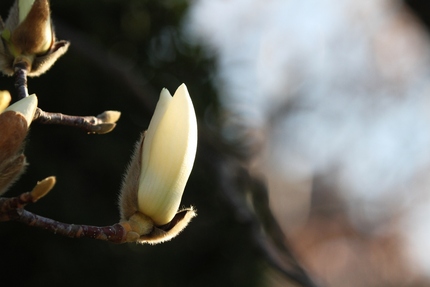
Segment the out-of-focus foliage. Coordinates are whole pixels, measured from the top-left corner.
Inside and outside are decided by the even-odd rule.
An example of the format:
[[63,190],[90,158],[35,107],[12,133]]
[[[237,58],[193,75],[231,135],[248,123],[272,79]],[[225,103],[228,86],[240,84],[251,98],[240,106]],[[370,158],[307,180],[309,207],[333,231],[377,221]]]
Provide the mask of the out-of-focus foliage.
[[[30,164],[27,171],[5,196],[12,196],[31,189],[38,180],[54,174],[57,178],[57,184],[47,197],[36,204],[28,207],[29,211],[61,221],[78,224],[109,225],[119,221],[117,197],[124,172],[139,134],[147,127],[160,91],[164,86],[172,92],[183,82],[187,84],[196,109],[201,134],[207,133],[206,119],[216,110],[217,104],[215,93],[210,85],[212,62],[204,57],[198,48],[189,46],[180,31],[181,20],[187,8],[187,1],[97,0],[51,0],[52,15],[58,38],[72,41],[70,49],[46,74],[28,81],[29,92],[38,94],[40,108],[46,111],[80,115],[95,115],[107,109],[120,110],[122,115],[115,130],[107,135],[88,135],[74,128],[33,124],[27,142],[26,155]],[[86,239],[68,239],[12,222],[0,224],[0,247],[1,253],[0,273],[2,282],[13,282],[18,286],[206,286],[261,286],[261,276],[264,265],[259,258],[248,229],[236,216],[231,207],[218,191],[214,173],[207,165],[203,149],[198,148],[196,162],[185,192],[182,205],[195,205],[199,215],[176,240],[157,246],[144,246],[132,244],[119,245]],[[0,90],[9,90],[15,97],[12,78],[0,77]],[[5,18],[13,1],[2,0],[0,4],[0,15]],[[118,71],[127,75],[123,77]]]

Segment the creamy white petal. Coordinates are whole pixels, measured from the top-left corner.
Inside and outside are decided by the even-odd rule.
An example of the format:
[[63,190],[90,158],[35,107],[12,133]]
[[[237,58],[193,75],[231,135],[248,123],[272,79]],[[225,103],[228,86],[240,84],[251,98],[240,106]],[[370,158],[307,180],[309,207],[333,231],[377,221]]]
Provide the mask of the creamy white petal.
[[26,120],[29,127],[34,117],[35,112],[37,108],[38,100],[35,94],[33,94],[29,96],[20,100],[13,104],[8,107],[4,112],[9,111],[13,111],[21,113],[26,119]]
[[[178,209],[185,186],[191,172],[194,162],[197,144],[197,123],[193,105],[185,85],[183,84],[177,90],[174,96],[168,99],[164,99],[168,94],[163,91],[160,97],[161,106],[159,111],[157,105],[155,118],[150,125],[148,132],[150,138],[146,138],[143,147],[143,155],[147,158],[142,160],[142,171],[139,184],[138,201],[139,210],[153,220],[156,225],[162,225],[171,221]],[[149,151],[145,152],[149,145]]]
[[144,174],[148,166],[149,158],[150,160],[150,155],[152,148],[153,139],[158,126],[162,119],[169,105],[172,100],[172,96],[167,89],[163,88],[158,101],[152,118],[151,119],[148,129],[146,132],[144,142],[142,157],[141,170],[141,174]]
[[35,1],[36,0],[19,0],[19,23],[20,23],[26,18],[32,7]]

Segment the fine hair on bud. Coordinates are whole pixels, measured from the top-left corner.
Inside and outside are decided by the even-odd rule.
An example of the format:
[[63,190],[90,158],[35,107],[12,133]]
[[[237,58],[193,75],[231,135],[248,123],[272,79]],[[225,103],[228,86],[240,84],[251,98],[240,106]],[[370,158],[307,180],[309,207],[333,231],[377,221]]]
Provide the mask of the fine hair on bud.
[[135,145],[134,151],[130,162],[124,177],[119,197],[119,203],[121,220],[124,221],[128,220],[133,215],[138,211],[138,207],[137,202],[138,202],[137,195],[140,174],[141,156],[143,143],[145,136],[146,132],[143,132],[138,140]]

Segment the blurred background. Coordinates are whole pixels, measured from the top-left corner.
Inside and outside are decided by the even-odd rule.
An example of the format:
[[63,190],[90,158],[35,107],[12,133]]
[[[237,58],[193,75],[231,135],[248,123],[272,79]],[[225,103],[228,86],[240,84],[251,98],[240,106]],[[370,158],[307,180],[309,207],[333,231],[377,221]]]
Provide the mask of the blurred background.
[[[29,92],[38,94],[40,108],[46,111],[77,115],[96,115],[106,110],[120,110],[122,115],[114,131],[105,135],[89,135],[75,128],[33,124],[27,141],[26,154],[29,164],[27,171],[5,196],[14,196],[31,189],[37,181],[51,175],[57,176],[57,184],[47,197],[26,209],[38,214],[68,223],[104,226],[119,222],[117,195],[135,142],[148,125],[161,89],[166,86],[172,94],[181,83],[186,83],[194,103],[199,123],[199,143],[196,162],[182,201],[183,206],[196,206],[199,216],[172,242],[154,246],[127,244],[120,245],[87,239],[68,239],[12,222],[0,223],[1,279],[17,286],[267,286],[311,286],[305,274],[311,277],[316,286],[430,286],[430,184],[428,174],[430,170],[430,45],[427,26],[430,21],[430,5],[424,1],[366,0],[289,0],[183,0],[150,1],[146,0],[51,0],[52,15],[58,38],[72,41],[69,50],[45,75],[28,80]],[[0,78],[0,90],[10,90],[14,96],[13,78]],[[5,20],[13,0],[1,0],[0,14]]]

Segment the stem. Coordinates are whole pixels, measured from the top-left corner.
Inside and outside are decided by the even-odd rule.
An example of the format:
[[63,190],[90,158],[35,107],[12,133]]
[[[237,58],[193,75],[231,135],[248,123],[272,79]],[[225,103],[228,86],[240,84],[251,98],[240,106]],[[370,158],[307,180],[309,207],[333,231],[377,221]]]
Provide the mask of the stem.
[[26,204],[35,202],[38,198],[34,198],[30,192],[25,192],[18,197],[8,198],[0,198],[0,221],[15,221],[23,223],[29,226],[38,227],[53,233],[72,238],[88,238],[109,241],[115,243],[122,243],[126,242],[127,230],[122,225],[118,223],[111,226],[100,227],[94,226],[69,224],[60,222],[49,218],[43,217],[23,209]]
[[55,234],[58,234],[72,238],[88,238],[109,241],[115,243],[122,243],[127,242],[127,234],[129,230],[124,226],[118,223],[111,226],[99,227],[95,226],[79,225],[64,223],[32,213],[24,209],[25,206],[30,203],[34,203],[47,194],[55,184],[55,177],[50,177],[38,182],[31,192],[26,192],[16,197],[8,198],[0,197],[0,221],[15,221],[23,223],[29,226],[33,226],[47,230]]
[[31,192],[26,192],[17,197],[9,198],[5,198],[1,197],[0,200],[0,222],[3,221],[7,221],[14,220],[16,211],[16,210],[21,209],[26,205],[29,203],[33,203],[38,200],[36,199],[32,196]]
[[38,227],[53,233],[72,238],[88,238],[107,241],[115,243],[122,243],[126,242],[126,234],[127,232],[121,224],[115,224],[111,226],[100,227],[96,226],[79,225],[63,223],[52,219],[40,216],[23,209],[15,209],[16,216],[12,216],[11,220],[23,223],[29,226]]
[[77,127],[82,129],[90,133],[96,133],[101,134],[106,133],[112,130],[117,124],[109,122],[104,122],[102,116],[104,113],[96,117],[92,116],[77,116],[67,115],[59,113],[54,113],[46,112],[37,107],[37,109],[33,120],[43,124],[55,124],[69,126]]
[[26,62],[22,61],[19,62],[14,64],[14,68],[15,74],[14,72],[15,80],[15,87],[17,90],[18,96],[18,100],[28,97],[27,81],[27,77],[28,65]]
[[[46,124],[55,124],[78,127],[90,133],[104,134],[113,130],[116,126],[115,122],[118,120],[120,113],[115,111],[108,111],[101,114],[96,117],[92,116],[76,116],[66,115],[59,113],[53,113],[45,112],[39,108],[37,108],[35,116],[33,120],[36,120],[41,123]],[[29,96],[27,85],[27,73],[29,68],[29,64],[24,58],[14,63],[15,86],[18,96],[18,100],[22,99]],[[113,116],[116,119],[112,119]]]

